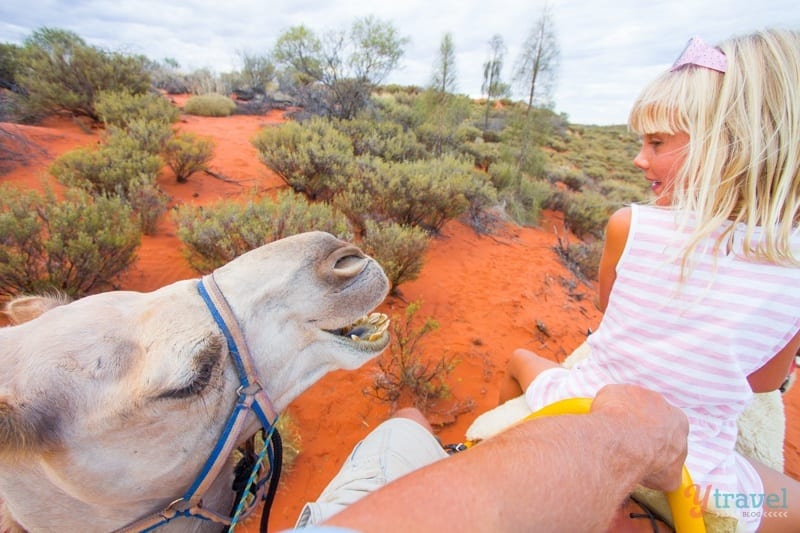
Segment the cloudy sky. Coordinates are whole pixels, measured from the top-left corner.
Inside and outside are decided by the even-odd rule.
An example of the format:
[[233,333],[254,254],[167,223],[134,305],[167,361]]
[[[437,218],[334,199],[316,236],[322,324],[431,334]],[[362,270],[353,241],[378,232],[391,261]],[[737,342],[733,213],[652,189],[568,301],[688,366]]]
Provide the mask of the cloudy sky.
[[[72,30],[89,43],[107,49],[141,53],[155,60],[174,58],[186,72],[200,67],[222,72],[239,69],[239,51],[266,56],[283,30],[302,24],[319,33],[347,28],[358,18],[369,14],[393,24],[401,36],[410,38],[399,68],[386,82],[426,86],[430,80],[441,39],[446,32],[452,33],[456,54],[457,92],[479,97],[483,64],[488,58],[488,42],[495,33],[503,37],[506,49],[502,79],[508,82],[521,45],[542,11],[546,0],[191,0],[4,0],[0,2],[0,42],[20,43],[35,30],[44,26]],[[795,0],[580,0],[550,0],[561,53],[557,84],[554,91],[555,111],[567,114],[571,122],[582,124],[625,124],[629,107],[642,85],[670,65],[694,34],[711,43],[736,35],[767,27],[800,29],[800,8]]]

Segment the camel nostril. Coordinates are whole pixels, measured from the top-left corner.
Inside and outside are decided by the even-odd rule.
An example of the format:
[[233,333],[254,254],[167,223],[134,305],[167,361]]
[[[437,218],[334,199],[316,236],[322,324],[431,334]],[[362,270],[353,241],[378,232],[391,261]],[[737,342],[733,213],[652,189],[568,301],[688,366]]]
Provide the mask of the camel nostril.
[[338,274],[349,275],[353,275],[359,273],[363,268],[366,260],[363,256],[353,255],[347,255],[337,259],[334,265],[334,269]]

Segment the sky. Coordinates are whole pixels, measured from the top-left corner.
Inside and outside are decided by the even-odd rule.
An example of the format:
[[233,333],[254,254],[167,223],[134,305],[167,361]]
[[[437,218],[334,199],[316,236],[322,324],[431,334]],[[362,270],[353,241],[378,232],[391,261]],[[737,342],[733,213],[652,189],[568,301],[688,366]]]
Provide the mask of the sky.
[[[90,44],[109,50],[143,54],[153,60],[175,59],[186,73],[203,67],[218,73],[241,69],[241,53],[267,55],[283,31],[302,24],[321,35],[330,30],[348,29],[356,19],[369,15],[392,24],[401,36],[409,39],[399,66],[384,82],[423,86],[429,85],[444,33],[451,33],[456,56],[456,92],[475,97],[481,96],[483,64],[489,59],[489,42],[493,35],[501,35],[506,48],[500,80],[510,83],[521,45],[541,15],[547,1],[552,11],[560,56],[552,98],[554,110],[577,124],[625,124],[630,106],[644,85],[672,64],[692,35],[712,44],[736,35],[770,27],[800,30],[800,8],[794,0],[530,0],[189,0],[3,0],[0,4],[0,42],[20,44],[38,28],[46,27],[72,30]],[[525,101],[524,91],[516,90],[513,97]]]

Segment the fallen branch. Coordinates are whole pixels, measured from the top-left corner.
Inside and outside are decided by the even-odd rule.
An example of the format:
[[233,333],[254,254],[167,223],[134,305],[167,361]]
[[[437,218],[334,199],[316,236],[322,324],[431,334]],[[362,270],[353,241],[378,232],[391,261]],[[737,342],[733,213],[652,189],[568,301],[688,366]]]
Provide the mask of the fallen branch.
[[205,168],[203,171],[213,177],[220,180],[229,183],[231,183],[242,186],[240,185],[242,184],[235,180],[229,178],[224,175],[211,170],[212,169]]

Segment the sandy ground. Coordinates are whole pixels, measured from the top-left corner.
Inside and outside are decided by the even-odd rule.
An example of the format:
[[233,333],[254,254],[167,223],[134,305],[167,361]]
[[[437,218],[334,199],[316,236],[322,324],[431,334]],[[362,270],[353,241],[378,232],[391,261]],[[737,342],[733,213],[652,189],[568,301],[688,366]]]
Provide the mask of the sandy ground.
[[[402,299],[389,297],[379,309],[393,317],[402,318],[407,301],[421,303],[417,318],[433,317],[441,326],[423,339],[422,351],[427,358],[455,357],[458,363],[450,378],[452,397],[433,407],[429,415],[439,429],[439,438],[444,442],[462,442],[465,430],[476,416],[496,405],[500,378],[509,355],[515,347],[526,347],[561,362],[583,340],[588,329],[597,327],[601,315],[594,304],[595,288],[579,282],[561,265],[553,250],[557,233],[563,234],[563,226],[557,213],[547,213],[540,228],[535,229],[507,226],[494,236],[480,236],[458,221],[448,223],[429,248],[420,278],[401,286]],[[369,391],[377,368],[373,361],[356,372],[336,372],[325,377],[294,402],[287,411],[293,420],[302,450],[293,468],[284,476],[270,517],[271,532],[292,526],[304,502],[315,499],[356,442],[390,414],[390,407],[364,391]],[[223,198],[238,197],[252,188],[262,191],[283,187],[281,180],[259,162],[250,140],[260,128],[281,122],[282,112],[275,110],[263,116],[237,116],[222,118],[203,118],[184,115],[178,125],[179,129],[213,137],[216,146],[211,168],[229,179],[224,181],[205,174],[195,174],[184,184],[177,183],[168,168],[160,172],[159,183],[172,198],[172,205],[186,202],[204,204]],[[86,130],[70,119],[52,118],[37,126],[10,126],[30,139],[29,161],[0,176],[0,183],[39,189],[47,178],[47,165],[60,154],[75,147],[97,143],[101,137],[100,130]],[[121,289],[148,291],[179,280],[198,276],[183,259],[170,215],[163,216],[155,236],[144,236],[136,264],[119,280]],[[787,409],[786,471],[800,479],[800,385],[784,396]],[[257,532],[257,519],[252,519],[240,529]]]

